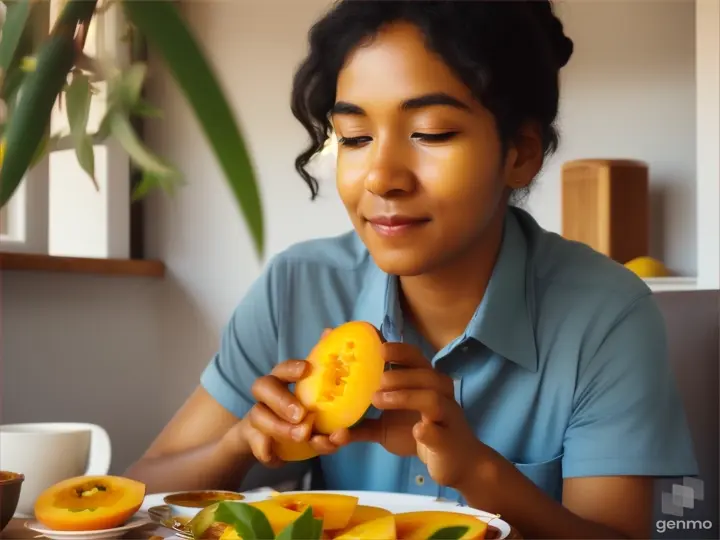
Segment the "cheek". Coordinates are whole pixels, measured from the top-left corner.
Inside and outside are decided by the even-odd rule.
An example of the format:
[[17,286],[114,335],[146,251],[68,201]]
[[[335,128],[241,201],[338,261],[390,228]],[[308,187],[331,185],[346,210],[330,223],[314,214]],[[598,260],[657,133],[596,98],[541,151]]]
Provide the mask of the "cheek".
[[418,176],[423,179],[423,187],[429,198],[441,206],[461,207],[469,204],[476,207],[490,203],[495,199],[495,193],[502,190],[502,183],[498,173],[499,169],[496,154],[479,150],[477,146],[465,145],[458,145],[444,149],[437,149],[418,163]]
[[339,195],[345,206],[349,209],[355,209],[359,203],[364,191],[364,174],[357,160],[350,160],[340,152],[337,159],[336,178],[336,184]]

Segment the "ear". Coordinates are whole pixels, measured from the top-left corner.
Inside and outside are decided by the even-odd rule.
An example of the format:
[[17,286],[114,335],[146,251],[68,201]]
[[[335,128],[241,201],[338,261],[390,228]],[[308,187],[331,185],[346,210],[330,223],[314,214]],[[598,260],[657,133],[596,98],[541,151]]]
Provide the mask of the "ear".
[[515,190],[527,187],[541,170],[544,159],[540,126],[534,123],[525,125],[518,131],[514,139],[509,146],[505,162],[505,183],[508,188]]

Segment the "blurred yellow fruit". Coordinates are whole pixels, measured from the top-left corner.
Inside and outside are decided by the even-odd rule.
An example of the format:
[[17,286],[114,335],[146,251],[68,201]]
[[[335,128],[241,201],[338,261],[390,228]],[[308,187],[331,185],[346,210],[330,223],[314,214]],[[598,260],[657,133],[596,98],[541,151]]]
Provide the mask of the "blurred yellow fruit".
[[669,271],[662,262],[647,256],[643,256],[634,259],[626,263],[625,267],[632,271],[641,278],[666,277],[670,275]]

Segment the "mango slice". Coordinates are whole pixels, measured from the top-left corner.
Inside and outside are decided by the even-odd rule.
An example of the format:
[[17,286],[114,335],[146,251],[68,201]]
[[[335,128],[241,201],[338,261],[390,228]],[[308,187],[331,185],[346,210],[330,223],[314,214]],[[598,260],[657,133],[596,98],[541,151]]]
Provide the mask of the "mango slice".
[[489,526],[486,522],[474,516],[459,513],[444,511],[418,511],[394,514],[397,538],[401,540],[426,540],[440,529],[453,526],[465,526],[469,527],[461,540],[481,540],[485,538]]
[[376,520],[388,516],[392,516],[392,513],[386,509],[377,507],[362,505],[357,505],[347,525],[342,529],[336,531],[332,531],[333,538],[341,536],[356,527],[364,523]]
[[59,531],[90,531],[108,529],[121,526],[138,511],[144,500],[146,489],[145,484],[128,478],[113,476],[81,476],[64,480],[48,488],[37,499],[34,506],[35,517],[38,521],[51,529]]
[[353,496],[328,493],[292,493],[282,494],[272,496],[270,500],[286,509],[301,513],[308,507],[312,507],[313,516],[323,520],[323,530],[333,530],[346,528],[357,506],[358,498]]
[[362,523],[348,530],[340,536],[335,536],[333,540],[397,540],[395,519],[390,515]]

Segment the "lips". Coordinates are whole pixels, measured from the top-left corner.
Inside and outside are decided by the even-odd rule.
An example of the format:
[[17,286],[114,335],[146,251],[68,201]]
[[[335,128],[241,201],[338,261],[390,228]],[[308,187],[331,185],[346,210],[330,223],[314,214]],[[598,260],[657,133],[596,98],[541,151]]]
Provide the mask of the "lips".
[[376,216],[366,219],[375,232],[383,236],[390,237],[398,236],[410,233],[431,221],[427,218],[422,218],[403,215],[389,215],[385,216]]

